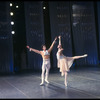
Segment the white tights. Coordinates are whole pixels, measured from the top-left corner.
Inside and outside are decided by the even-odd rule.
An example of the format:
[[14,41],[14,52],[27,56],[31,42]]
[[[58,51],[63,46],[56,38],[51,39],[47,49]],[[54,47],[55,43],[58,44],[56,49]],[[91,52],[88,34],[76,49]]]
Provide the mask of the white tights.
[[[48,80],[48,78],[50,67],[50,59],[45,60],[44,58],[42,66],[42,70],[41,79],[42,83],[44,83],[44,79],[47,80]],[[45,72],[46,69],[46,74]]]
[[66,86],[67,84],[67,72],[65,72],[65,81],[64,82]]

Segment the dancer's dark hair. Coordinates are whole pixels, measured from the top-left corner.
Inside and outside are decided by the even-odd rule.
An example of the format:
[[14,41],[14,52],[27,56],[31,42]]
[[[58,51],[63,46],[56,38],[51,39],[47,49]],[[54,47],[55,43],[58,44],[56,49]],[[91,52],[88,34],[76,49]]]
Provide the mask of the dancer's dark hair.
[[40,47],[43,49],[43,46],[47,46],[44,44]]

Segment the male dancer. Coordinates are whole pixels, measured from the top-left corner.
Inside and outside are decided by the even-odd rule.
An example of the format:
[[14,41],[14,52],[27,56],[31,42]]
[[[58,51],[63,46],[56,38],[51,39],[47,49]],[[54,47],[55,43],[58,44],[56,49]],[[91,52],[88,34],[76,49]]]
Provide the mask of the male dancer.
[[[26,47],[31,51],[35,52],[36,53],[40,54],[42,57],[43,58],[43,63],[42,63],[42,74],[41,74],[41,82],[40,85],[43,85],[44,84],[44,80],[45,80],[45,82],[49,83],[49,81],[48,81],[49,70],[50,70],[50,54],[57,39],[57,36],[53,42],[48,50],[46,50],[46,45],[42,45],[42,49],[43,49],[43,51],[41,51],[31,48],[29,46]],[[46,74],[45,74],[45,70],[46,70]],[[44,74],[45,74],[45,75]]]

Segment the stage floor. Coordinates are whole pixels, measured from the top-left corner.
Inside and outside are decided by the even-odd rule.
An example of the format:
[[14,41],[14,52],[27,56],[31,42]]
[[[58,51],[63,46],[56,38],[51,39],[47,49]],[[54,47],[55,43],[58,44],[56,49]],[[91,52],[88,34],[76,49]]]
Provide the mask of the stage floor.
[[46,84],[46,82],[44,86],[41,86],[39,85],[41,81],[40,79],[41,73],[32,73],[16,75],[5,76],[1,76],[0,79],[0,98],[34,98],[32,99],[38,98],[42,99],[47,98],[81,98],[100,98],[100,68],[95,69],[91,69],[91,68],[88,69],[84,68],[86,69],[75,70],[71,70],[68,74],[68,87],[65,87],[64,84],[64,77],[61,76],[59,72],[50,72],[49,78],[50,84]]

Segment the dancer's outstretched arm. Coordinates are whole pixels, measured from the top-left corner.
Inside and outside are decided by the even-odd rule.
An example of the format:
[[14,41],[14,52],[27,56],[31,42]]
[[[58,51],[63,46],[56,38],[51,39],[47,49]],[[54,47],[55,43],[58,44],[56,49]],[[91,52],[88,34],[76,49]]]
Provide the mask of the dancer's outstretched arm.
[[28,46],[26,46],[29,50],[39,54],[40,54],[42,53],[38,50],[31,48]]
[[82,58],[87,56],[87,54],[85,54],[81,56],[74,56],[73,59],[77,59]]
[[55,39],[48,50],[49,54],[51,52],[55,43],[57,39],[57,36]]

